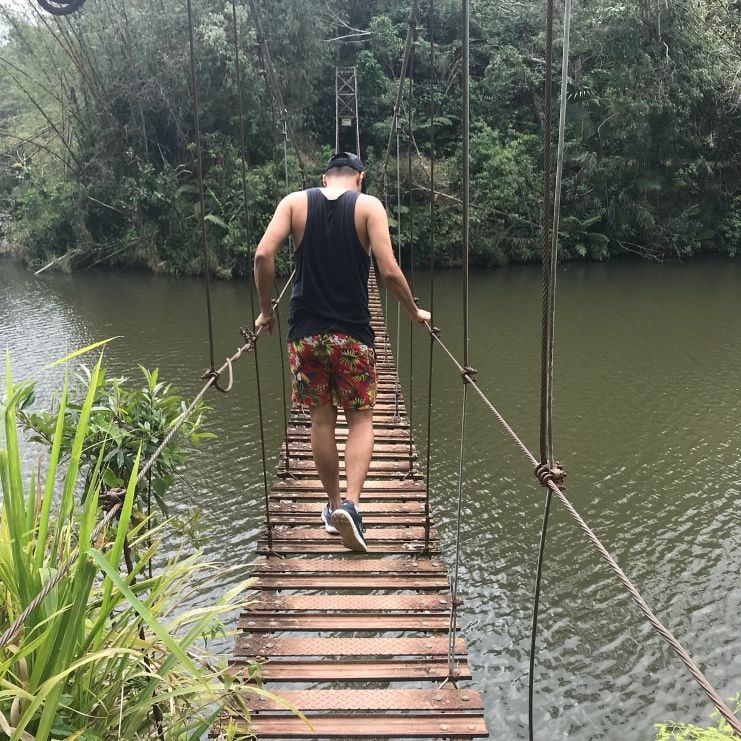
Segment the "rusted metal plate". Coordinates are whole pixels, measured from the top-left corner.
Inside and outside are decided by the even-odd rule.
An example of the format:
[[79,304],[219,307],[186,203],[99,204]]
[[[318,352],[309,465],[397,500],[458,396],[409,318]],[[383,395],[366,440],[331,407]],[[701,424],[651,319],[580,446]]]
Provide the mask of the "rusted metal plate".
[[421,614],[410,613],[399,615],[384,613],[374,614],[313,614],[291,615],[284,614],[262,615],[245,615],[238,620],[238,629],[253,632],[314,631],[336,631],[340,632],[367,631],[421,631],[436,632],[447,631],[449,624],[449,617],[445,614]]
[[[331,656],[337,659],[354,657],[360,660],[369,657],[374,660],[384,657],[397,657],[404,659],[415,657],[422,659],[447,657],[448,651],[448,638],[439,636],[419,637],[336,637],[330,638],[256,635],[252,636],[239,635],[236,640],[235,655],[239,657],[290,657],[295,658],[326,657]],[[467,652],[465,640],[458,636],[454,648],[456,657],[462,658]]]
[[291,559],[269,558],[256,561],[251,569],[255,575],[285,573],[300,573],[326,575],[337,574],[346,574],[349,568],[355,574],[390,574],[423,575],[421,574],[445,575],[445,563],[438,559],[370,558],[362,554],[350,555],[348,559]]
[[[280,699],[303,712],[325,711],[339,713],[346,711],[395,711],[474,712],[484,709],[480,694],[474,690],[449,688],[439,689],[412,689],[396,688],[398,689],[280,690]],[[244,699],[252,710],[260,712],[270,711],[284,713],[289,712],[284,705],[270,698],[251,696],[247,694]]]
[[[319,594],[279,595],[257,591],[254,595],[255,601],[244,606],[242,615],[287,613],[296,611],[301,612],[357,613],[402,612],[416,613],[423,612],[447,615],[451,604],[450,598],[445,595],[425,594],[339,594]],[[248,595],[248,599],[252,599],[253,595]]]
[[[448,677],[448,663],[446,658],[419,661],[393,660],[377,662],[370,658],[364,660],[351,662],[322,660],[318,661],[275,662],[269,661],[262,665],[260,674],[255,678],[270,681],[291,681],[302,682],[319,681],[323,682],[342,681],[381,681],[386,682],[420,680],[443,681]],[[455,662],[454,669],[457,678],[464,680],[472,679],[466,660]],[[239,676],[239,664],[234,664],[234,675]]]
[[311,728],[297,716],[273,717],[254,717],[245,729],[260,739],[283,738],[341,738],[354,739],[433,738],[459,739],[486,738],[488,734],[482,717],[446,714],[431,714],[427,716],[415,716],[365,715],[354,714],[347,716],[317,716],[311,718]]

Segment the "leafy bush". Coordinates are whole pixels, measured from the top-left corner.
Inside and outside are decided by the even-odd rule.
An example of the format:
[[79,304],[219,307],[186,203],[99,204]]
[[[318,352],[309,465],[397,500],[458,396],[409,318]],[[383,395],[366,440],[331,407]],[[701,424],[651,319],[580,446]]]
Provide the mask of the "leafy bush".
[[[71,455],[87,392],[93,386],[93,403],[87,424],[86,443],[80,453],[80,467],[86,478],[86,489],[93,476],[99,476],[108,488],[121,488],[130,479],[136,460],[150,458],[176,423],[180,421],[186,409],[186,402],[170,385],[159,380],[158,369],[150,371],[139,365],[145,384],[138,388],[128,387],[126,378],[107,378],[102,370],[95,377],[95,385],[90,370],[83,365],[66,401],[60,440],[60,454],[64,460]],[[164,494],[172,486],[177,469],[183,464],[190,449],[202,440],[213,437],[212,433],[200,432],[205,405],[200,402],[169,442],[150,470],[148,478],[137,490],[137,494],[152,493],[164,515],[168,513]],[[19,412],[19,418],[26,429],[34,432],[29,439],[53,447],[59,411],[30,411],[23,407]]]
[[[12,739],[45,741],[51,738],[156,739],[163,728],[168,739],[194,739],[206,732],[215,716],[227,707],[245,715],[240,685],[205,650],[206,642],[221,629],[220,616],[237,607],[237,598],[251,582],[243,580],[208,607],[193,609],[184,601],[194,589],[223,579],[223,571],[193,555],[175,554],[154,577],[146,575],[152,557],[168,532],[168,522],[150,530],[147,520],[135,518],[136,477],[147,441],[113,443],[127,456],[137,444],[118,518],[90,544],[90,537],[100,513],[108,451],[101,443],[96,400],[105,386],[100,358],[89,374],[89,382],[80,403],[72,403],[67,380],[61,390],[46,463],[24,481],[15,416],[33,401],[33,383],[13,383],[7,362],[4,397],[0,401],[3,446],[0,450],[0,482],[3,500],[0,515],[0,628],[4,631],[69,559],[73,563],[8,644],[0,647],[0,730]],[[85,488],[82,506],[75,503],[75,491]],[[69,416],[75,417],[74,433],[70,439]],[[124,555],[130,560],[125,571],[121,562]],[[112,439],[121,428],[110,427]]]
[[[724,718],[720,717],[715,727],[698,727],[691,724],[674,722],[657,724],[657,735],[655,741],[725,741],[736,737],[733,730]],[[734,712],[738,714],[741,709],[741,695],[737,695],[731,700],[735,708]],[[716,711],[713,716],[720,716]]]

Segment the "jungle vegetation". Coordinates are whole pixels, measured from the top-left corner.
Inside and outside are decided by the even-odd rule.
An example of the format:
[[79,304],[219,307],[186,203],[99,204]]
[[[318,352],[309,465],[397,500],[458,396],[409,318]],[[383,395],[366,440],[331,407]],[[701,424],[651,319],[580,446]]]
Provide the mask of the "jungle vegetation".
[[[163,272],[198,273],[202,268],[186,7],[182,0],[88,0],[81,11],[61,20],[50,17],[31,0],[0,0],[2,95],[0,102],[0,193],[6,204],[10,249],[35,269],[54,261],[61,265],[136,265]],[[704,253],[737,254],[741,240],[741,0],[578,0],[574,5],[560,246],[563,259],[600,259],[628,253],[662,261]],[[472,3],[472,201],[471,262],[485,266],[538,259],[542,156],[545,2],[479,0]],[[287,182],[284,174],[283,123],[265,84],[250,3],[236,2],[238,42],[245,113],[248,208],[243,201],[232,7],[230,0],[193,0],[208,232],[213,272],[225,276],[249,274],[251,255],[279,197],[300,185],[297,157],[289,148]],[[356,65],[359,79],[361,152],[368,169],[368,191],[377,193],[379,170],[385,153],[411,0],[258,0],[257,8],[309,184],[316,185],[334,142],[335,66]],[[435,1],[435,66],[430,70],[430,3],[421,0],[412,73],[413,100],[404,99],[401,124],[413,132],[410,158],[404,136],[400,158],[403,244],[414,244],[419,263],[428,264],[431,71],[434,75],[437,174],[436,263],[453,266],[460,261],[460,83],[461,61],[460,3],[456,0]],[[553,96],[558,97],[562,8],[558,6]],[[392,189],[397,164],[391,155]]]

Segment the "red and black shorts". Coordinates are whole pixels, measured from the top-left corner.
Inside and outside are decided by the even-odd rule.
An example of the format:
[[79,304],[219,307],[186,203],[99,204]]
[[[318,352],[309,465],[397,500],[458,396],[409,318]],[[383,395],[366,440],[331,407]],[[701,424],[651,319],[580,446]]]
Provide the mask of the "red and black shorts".
[[312,407],[330,404],[348,411],[371,410],[375,404],[377,380],[374,349],[345,334],[334,332],[327,332],[306,337],[287,343],[292,386],[292,398],[294,403]]

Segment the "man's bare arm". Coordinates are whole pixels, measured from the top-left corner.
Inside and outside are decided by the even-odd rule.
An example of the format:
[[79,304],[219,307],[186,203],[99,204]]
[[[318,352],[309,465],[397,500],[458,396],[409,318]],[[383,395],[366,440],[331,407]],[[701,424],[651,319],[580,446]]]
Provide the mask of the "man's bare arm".
[[255,323],[257,328],[264,326],[271,335],[274,321],[273,316],[272,294],[275,277],[275,255],[291,233],[292,223],[292,212],[291,205],[295,194],[290,194],[280,202],[256,250],[254,260],[254,274],[260,305],[260,314]]
[[367,222],[367,231],[371,248],[380,274],[384,284],[407,311],[412,319],[421,324],[430,319],[430,313],[418,308],[415,302],[409,285],[394,255],[389,230],[387,215],[382,203],[376,198],[368,197],[367,206],[369,212]]

